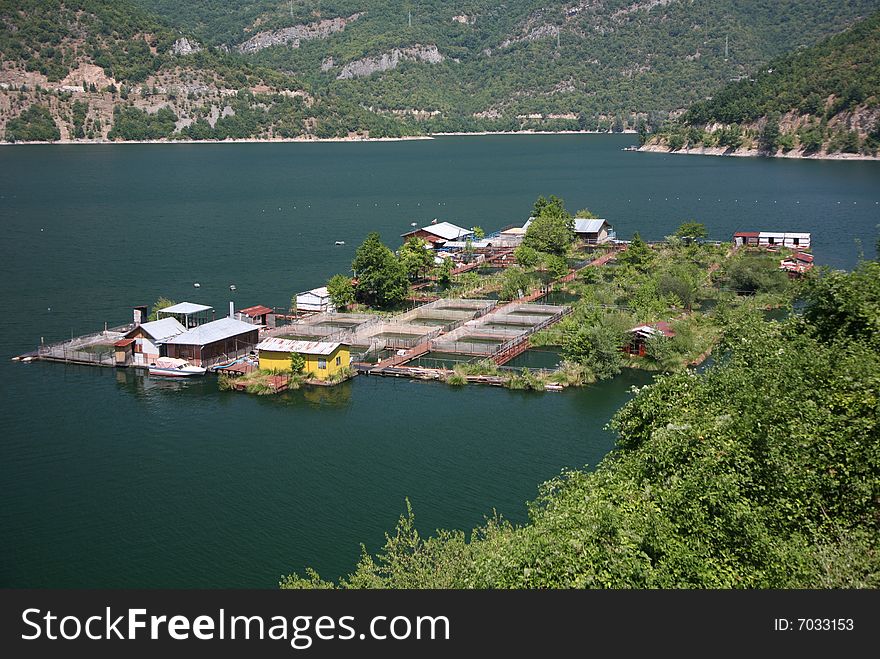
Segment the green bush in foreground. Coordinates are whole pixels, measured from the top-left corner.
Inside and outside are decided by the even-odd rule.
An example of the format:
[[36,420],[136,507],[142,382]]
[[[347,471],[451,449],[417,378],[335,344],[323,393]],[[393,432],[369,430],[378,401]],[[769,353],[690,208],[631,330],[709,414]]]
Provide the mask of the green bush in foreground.
[[[517,527],[496,517],[474,531],[469,540],[462,531],[441,531],[425,539],[416,530],[410,508],[375,557],[365,552],[355,571],[337,584],[345,588],[416,588],[439,587],[510,588],[691,588],[880,587],[880,546],[877,509],[880,498],[880,354],[876,349],[878,264],[869,262],[850,275],[828,275],[812,283],[805,315],[782,324],[763,321],[758,313],[742,316],[727,331],[723,363],[700,375],[688,372],[660,377],[618,412],[611,424],[618,434],[618,448],[593,471],[571,470],[541,486],[538,499],[529,506],[529,523]],[[310,571],[304,579],[292,574],[281,581],[282,588],[324,587],[331,584]]]

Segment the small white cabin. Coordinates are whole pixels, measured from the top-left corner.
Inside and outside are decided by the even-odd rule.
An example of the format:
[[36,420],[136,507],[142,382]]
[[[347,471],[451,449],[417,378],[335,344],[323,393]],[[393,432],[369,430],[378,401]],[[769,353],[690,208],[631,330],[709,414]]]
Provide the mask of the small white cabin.
[[758,245],[762,247],[779,247],[779,246],[796,249],[810,249],[811,245],[811,234],[804,232],[759,232],[758,237]]
[[320,312],[334,311],[335,307],[332,303],[329,293],[326,287],[321,287],[297,294],[296,298],[297,308],[298,311]]

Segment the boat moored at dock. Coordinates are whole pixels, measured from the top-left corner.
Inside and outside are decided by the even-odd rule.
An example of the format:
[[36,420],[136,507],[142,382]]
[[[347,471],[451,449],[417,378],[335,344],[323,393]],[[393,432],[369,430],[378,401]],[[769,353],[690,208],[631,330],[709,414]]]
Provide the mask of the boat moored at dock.
[[149,374],[154,376],[165,377],[192,377],[205,375],[207,369],[203,367],[191,365],[187,360],[175,358],[161,357],[154,363],[149,365]]

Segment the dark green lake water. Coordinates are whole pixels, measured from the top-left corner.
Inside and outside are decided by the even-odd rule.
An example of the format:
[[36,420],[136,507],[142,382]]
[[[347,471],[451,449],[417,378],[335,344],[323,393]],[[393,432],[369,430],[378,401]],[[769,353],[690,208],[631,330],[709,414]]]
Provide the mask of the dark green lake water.
[[237,306],[286,305],[292,293],[322,284],[334,272],[346,272],[357,244],[373,229],[395,246],[411,222],[425,223],[435,218],[492,229],[523,221],[537,195],[558,194],[574,209],[588,207],[609,219],[624,238],[639,230],[645,238],[662,238],[688,217],[707,223],[713,238],[726,239],[736,229],[812,230],[818,262],[848,268],[856,262],[858,239],[872,252],[880,210],[880,163],[729,159],[621,152],[628,136],[489,136],[392,143],[189,145],[23,146],[0,148],[0,221],[3,229],[0,408],[0,587],[274,586],[281,574],[311,565],[330,578],[349,571],[358,559],[360,541],[376,549],[410,497],[421,529],[474,527],[493,509],[518,522],[540,483],[565,468],[597,463],[614,442],[601,428],[646,376],[630,371],[613,382],[558,395],[361,377],[343,387],[260,398],[217,390],[213,378],[180,385],[107,369],[11,363],[8,358],[47,342],[129,320],[131,305],[152,303],[159,295],[215,305],[222,316],[231,296]]

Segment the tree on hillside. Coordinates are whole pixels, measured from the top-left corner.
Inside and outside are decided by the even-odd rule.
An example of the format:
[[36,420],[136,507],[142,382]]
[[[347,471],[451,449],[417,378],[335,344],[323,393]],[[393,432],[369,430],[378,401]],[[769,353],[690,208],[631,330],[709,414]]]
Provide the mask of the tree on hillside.
[[570,245],[574,240],[574,221],[571,215],[567,212],[561,199],[552,196],[548,199],[541,197],[535,202],[532,221],[527,230],[523,240],[523,244],[538,251],[553,254],[564,255]]
[[637,231],[624,251],[617,256],[618,261],[632,266],[638,269],[644,268],[651,259],[652,255],[650,247],[644,241]]
[[768,115],[760,133],[758,143],[760,151],[770,154],[775,154],[779,147],[780,131],[779,121],[780,117],[778,112],[773,112]]
[[9,121],[6,126],[5,139],[10,142],[23,141],[54,141],[60,139],[60,132],[51,115],[49,109],[41,105],[31,105],[17,117]]
[[575,214],[575,218],[582,219],[596,219],[599,217],[588,209],[585,208],[580,210]]
[[826,271],[808,284],[805,296],[808,305],[803,315],[816,334],[827,338],[844,337],[869,343],[880,351],[880,261],[867,261],[862,263],[851,273]]
[[784,290],[789,281],[785,273],[778,269],[778,258],[770,256],[745,255],[728,263],[725,269],[729,287],[735,292],[749,295],[762,292],[778,292]]
[[372,231],[357,250],[352,265],[357,280],[356,297],[359,301],[379,307],[393,306],[404,299],[408,290],[408,278],[403,266],[390,249],[382,243],[378,233]]
[[636,125],[636,129],[638,136],[639,145],[641,146],[646,143],[650,134],[649,131],[648,126],[644,118],[640,117],[637,121]]
[[343,309],[354,302],[355,298],[355,290],[350,277],[342,274],[335,274],[328,280],[327,287],[332,303],[336,309]]

